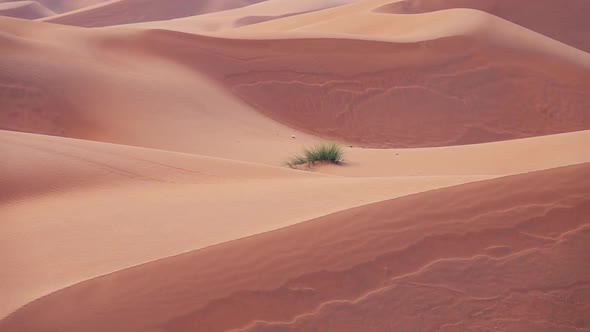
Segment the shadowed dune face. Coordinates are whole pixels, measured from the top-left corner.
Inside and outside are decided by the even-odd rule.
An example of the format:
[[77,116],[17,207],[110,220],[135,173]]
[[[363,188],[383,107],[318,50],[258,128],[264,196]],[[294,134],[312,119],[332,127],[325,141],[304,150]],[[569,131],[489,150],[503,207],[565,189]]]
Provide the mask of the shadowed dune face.
[[26,1],[0,0],[0,4],[5,3],[13,2],[32,3],[37,3],[41,5],[41,7],[45,7],[50,11],[45,15],[34,17],[18,17],[29,19],[35,19],[54,15],[57,13],[62,13],[74,10],[108,1],[109,0],[48,0]]
[[100,27],[125,24],[173,19],[241,7],[260,2],[265,0],[201,0],[197,1],[191,0],[169,0],[165,1],[155,0],[122,0],[114,2],[110,2],[103,5],[46,19],[48,22],[85,27]]
[[110,0],[37,0],[42,4],[51,9],[57,13],[63,13],[75,10],[109,1]]
[[[214,107],[220,115],[220,97],[230,107],[247,108],[231,100],[230,92],[263,114],[290,127],[324,137],[372,147],[420,147],[478,143],[590,129],[590,70],[560,58],[521,50],[497,47],[469,37],[452,37],[413,43],[400,43],[330,38],[326,39],[245,40],[204,37],[168,31],[121,31],[93,33],[93,38],[76,51],[78,55],[65,65],[61,59],[66,58],[83,34],[76,29],[61,31],[54,45],[32,42],[21,24],[41,22],[18,22],[16,32],[2,36],[7,50],[0,62],[3,69],[0,95],[5,106],[0,115],[2,129],[15,130],[186,151],[199,144],[188,139],[200,135],[187,125],[207,115]],[[174,135],[165,135],[157,141],[147,127],[174,131]],[[202,92],[217,85],[226,87],[214,94]],[[167,112],[181,112],[184,124]],[[121,115],[135,120],[128,123],[120,122]],[[158,86],[153,84],[152,77],[159,77]],[[42,59],[30,54],[46,54]],[[92,91],[100,91],[100,99]]]
[[265,0],[252,5],[221,11],[172,20],[141,23],[129,25],[126,27],[162,29],[199,34],[206,34],[216,31],[231,30],[236,28],[289,17],[301,15],[308,13],[321,11],[327,9],[347,5],[358,0],[300,0],[296,1],[288,0]]
[[78,284],[40,299],[24,307],[0,322],[0,330],[59,331],[195,331],[349,331],[432,330],[459,331],[463,329],[527,331],[577,331],[590,327],[586,315],[590,307],[590,219],[590,181],[590,163],[442,189],[374,204],[333,214],[304,223],[136,267]]
[[25,19],[35,19],[54,15],[56,14],[36,1],[18,1],[4,2],[0,1],[0,16],[4,16]]
[[[573,0],[419,0],[49,0],[10,2],[0,0],[0,8],[38,9],[44,6],[62,14],[35,20],[0,17],[0,215],[0,332],[193,332],[238,332],[275,331],[330,332],[433,331],[590,332],[590,58],[585,17],[590,1]],[[324,139],[340,141],[345,158],[339,164],[319,163],[291,170],[283,162]]]
[[420,147],[478,143],[590,129],[590,113],[584,111],[590,107],[590,70],[553,58],[516,50],[497,49],[467,37],[457,37],[414,43],[397,43],[336,39],[241,40],[198,39],[183,35],[161,31],[144,34],[144,46],[157,53],[200,69],[223,83],[243,100],[268,116],[293,127],[321,136],[373,147]]
[[453,8],[470,8],[485,11],[572,46],[588,52],[590,51],[590,38],[587,37],[590,30],[590,23],[587,18],[587,14],[590,10],[590,2],[585,0],[569,0],[565,1],[557,0],[479,0],[475,1],[469,0],[402,0],[379,7],[374,11],[398,14],[411,14],[422,13]]

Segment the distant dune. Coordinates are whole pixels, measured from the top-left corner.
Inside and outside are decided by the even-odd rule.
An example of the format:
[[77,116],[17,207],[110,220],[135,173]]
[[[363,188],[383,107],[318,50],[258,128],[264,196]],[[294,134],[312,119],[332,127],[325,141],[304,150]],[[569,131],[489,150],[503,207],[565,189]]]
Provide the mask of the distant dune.
[[[239,107],[245,111],[240,114],[252,119],[248,112],[259,112],[298,130],[367,147],[421,147],[479,143],[590,129],[590,114],[584,110],[590,107],[590,55],[504,21],[491,19],[484,26],[499,30],[497,34],[482,34],[480,24],[472,32],[453,35],[443,38],[411,42],[361,40],[350,34],[338,37],[322,30],[338,27],[339,21],[316,32],[283,33],[287,39],[252,40],[204,37],[165,31],[108,29],[94,32],[48,26],[36,36],[25,27],[41,23],[5,20],[1,23],[8,33],[3,42],[12,46],[3,54],[4,102],[9,108],[0,128],[208,154],[204,140],[194,140],[204,134],[195,131],[191,121],[208,121],[214,113],[221,127],[238,118],[221,116],[227,109]],[[449,13],[469,17],[475,15],[477,24],[490,15],[470,10]],[[223,141],[225,136],[210,121],[208,126],[198,126]],[[48,35],[69,42],[49,44],[31,42]],[[268,118],[258,117],[269,125],[262,136],[275,136]],[[278,137],[290,139],[289,129],[284,127]],[[92,36],[93,43],[76,43],[85,36]],[[75,47],[78,57],[63,63]],[[32,51],[46,54],[43,58],[30,57]],[[243,122],[236,121],[235,131],[242,127],[249,132]],[[230,92],[242,99],[248,106],[231,97]],[[435,22],[458,17],[444,15]],[[183,116],[171,117],[169,112],[179,112]],[[373,22],[388,15],[375,15]],[[151,134],[156,128],[161,134],[157,137]],[[150,77],[159,77],[155,86]],[[134,121],[121,122],[122,116]]]
[[[47,331],[49,327],[63,331],[230,331],[339,331],[434,330],[442,326],[520,331],[571,331],[587,327],[586,315],[590,307],[590,258],[587,244],[590,239],[590,201],[586,194],[590,191],[590,164],[575,166],[469,184],[391,200],[333,214],[293,226],[155,262],[83,282],[35,301],[0,322],[0,331]],[[567,299],[559,302],[548,301],[549,297]]]
[[[44,15],[35,17],[31,16],[27,17],[23,17],[17,16],[21,18],[34,19],[41,18],[54,15],[57,13],[62,13],[98,4],[109,0],[48,0],[26,1],[20,1],[0,0],[0,9],[3,3],[19,2],[20,3],[33,3],[35,2],[41,5],[41,8],[46,7],[50,11],[43,10]],[[39,8],[36,5],[35,8]]]
[[[590,2],[583,0],[73,0],[0,1],[0,323],[0,332],[173,332],[194,331],[217,332],[348,332],[433,331],[590,332],[590,61],[587,15]],[[340,144],[343,157],[336,163],[318,162],[290,168],[287,160],[322,141]]]
[[240,7],[259,2],[265,0],[201,0],[197,1],[191,0],[118,0],[107,2],[99,6],[94,6],[87,9],[83,9],[46,19],[45,21],[62,24],[86,27],[99,27],[132,23],[165,20],[230,9]]
[[63,13],[95,5],[112,0],[37,0],[41,3],[47,7],[53,10],[57,13]]
[[129,25],[135,27],[172,30],[197,34],[230,29],[234,28],[283,18],[345,5],[357,1],[355,0],[300,0],[296,1],[288,0],[266,0],[255,4],[234,9],[171,20],[160,21],[141,23]]
[[17,18],[28,19],[35,19],[54,15],[56,14],[36,1],[12,1],[10,2],[0,2],[0,16],[4,16]]
[[520,25],[585,51],[590,52],[590,38],[587,37],[590,30],[590,23],[587,18],[590,8],[590,2],[586,0],[568,0],[564,1],[556,0],[479,0],[475,1],[469,0],[403,0],[384,5],[376,9],[377,12],[383,12],[399,14],[416,14],[452,8],[469,8],[482,10]]
[[[275,229],[344,209],[423,191],[493,177],[488,175],[477,175],[477,165],[466,175],[448,175],[435,172],[421,176],[397,176],[374,178],[343,177],[292,170],[288,168],[240,162],[232,160],[40,135],[0,131],[0,148],[5,160],[0,166],[0,259],[3,267],[0,288],[4,300],[0,301],[0,319],[7,313],[39,297],[83,280],[158,259]],[[264,151],[266,146],[249,139],[255,149]],[[563,157],[561,165],[574,162]],[[109,251],[105,252],[105,241],[109,243]]]

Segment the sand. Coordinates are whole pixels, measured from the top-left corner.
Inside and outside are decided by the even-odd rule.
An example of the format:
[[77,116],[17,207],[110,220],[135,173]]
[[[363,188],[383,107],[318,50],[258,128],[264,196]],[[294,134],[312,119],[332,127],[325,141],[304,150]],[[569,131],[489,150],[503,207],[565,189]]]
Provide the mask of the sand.
[[259,2],[265,0],[201,0],[197,1],[189,0],[169,0],[165,1],[155,0],[111,0],[97,5],[79,9],[46,19],[44,21],[68,25],[87,27],[98,27],[114,25],[171,19],[218,11],[226,10]]
[[590,42],[586,36],[586,32],[590,29],[590,25],[584,14],[590,10],[590,2],[582,0],[569,0],[565,3],[552,0],[523,0],[519,1],[503,0],[486,0],[480,1],[458,0],[407,0],[405,1],[393,1],[378,8],[374,11],[401,14],[411,14],[428,12],[452,8],[469,8],[482,10],[520,25],[585,51],[590,51]]
[[54,15],[56,14],[36,1],[11,1],[9,2],[0,2],[0,16],[12,17],[26,19],[35,19]]
[[63,330],[114,331],[189,331],[193,330],[222,331],[234,330],[253,331],[358,331],[368,327],[371,331],[433,329],[444,325],[470,328],[495,328],[521,331],[557,328],[566,331],[587,327],[589,261],[587,243],[590,236],[588,218],[589,164],[575,166],[481,182],[409,196],[345,211],[278,230],[136,267],[78,284],[36,301],[0,322],[1,330],[22,329],[42,332],[49,326]]
[[[329,0],[315,1],[161,1],[147,0],[81,1],[37,1],[59,15],[34,20],[0,17],[0,250],[0,331],[588,331],[590,268],[590,199],[590,59],[580,15],[587,3],[488,1],[469,7],[458,1]],[[290,156],[320,141],[341,142],[345,159],[339,165],[323,164],[293,170],[284,164]]]

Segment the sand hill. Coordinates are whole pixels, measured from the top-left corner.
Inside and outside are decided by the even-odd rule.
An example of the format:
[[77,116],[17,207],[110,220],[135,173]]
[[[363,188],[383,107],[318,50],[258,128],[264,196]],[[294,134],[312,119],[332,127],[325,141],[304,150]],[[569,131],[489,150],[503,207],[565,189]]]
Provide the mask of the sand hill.
[[113,0],[89,8],[85,8],[46,19],[45,21],[62,24],[86,27],[97,27],[121,24],[163,20],[189,16],[230,9],[255,3],[265,0],[201,0],[197,1],[189,0],[170,0],[166,1],[154,0]]
[[56,14],[36,1],[11,1],[9,2],[0,2],[0,16],[12,17],[26,19],[35,19],[54,15]]
[[[587,2],[485,0],[475,4],[459,0],[169,1],[139,0],[93,1],[47,1],[13,3],[0,0],[0,8],[18,8],[22,14],[0,18],[0,232],[0,332],[80,331],[588,331],[590,303],[590,182],[590,60],[583,18]],[[343,162],[291,169],[284,164],[289,157],[316,143],[333,140],[343,145]]]

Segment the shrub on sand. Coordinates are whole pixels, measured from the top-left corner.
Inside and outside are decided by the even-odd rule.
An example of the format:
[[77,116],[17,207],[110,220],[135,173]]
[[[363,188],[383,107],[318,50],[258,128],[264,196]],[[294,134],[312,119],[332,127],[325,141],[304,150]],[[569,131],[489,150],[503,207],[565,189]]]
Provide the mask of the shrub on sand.
[[341,146],[335,143],[321,143],[311,148],[307,148],[304,150],[302,155],[296,155],[287,161],[287,166],[294,167],[298,165],[306,164],[310,166],[317,162],[328,162],[336,164],[340,163],[342,160],[343,150]]

